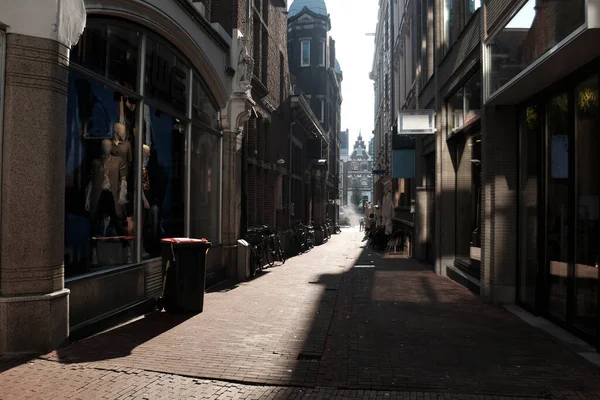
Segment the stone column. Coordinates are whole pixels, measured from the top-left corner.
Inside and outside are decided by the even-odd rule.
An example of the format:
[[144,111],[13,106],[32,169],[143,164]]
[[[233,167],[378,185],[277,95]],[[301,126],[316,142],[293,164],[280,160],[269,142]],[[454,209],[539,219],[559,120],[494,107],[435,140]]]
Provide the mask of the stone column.
[[69,317],[68,290],[64,288],[64,269],[63,265],[66,119],[69,49],[76,44],[85,25],[86,15],[83,0],[61,0],[57,2],[42,0],[31,0],[26,2],[11,2],[0,4],[0,22],[7,27],[5,91],[2,147],[1,169],[0,290],[0,354],[13,353],[42,352],[57,347],[67,338],[69,331]]
[[68,290],[64,288],[64,270],[63,266],[64,240],[65,148],[68,65],[68,49],[56,41],[17,34],[7,34],[6,74],[2,160],[2,182],[0,264],[0,353],[43,351],[56,347],[68,336]]
[[222,111],[222,118],[221,125],[223,129],[222,190],[222,203],[221,240],[223,248],[222,262],[226,267],[227,277],[236,280],[243,280],[247,278],[238,265],[238,256],[237,241],[240,236],[240,231],[242,180],[241,172],[242,164],[242,138],[245,133],[242,129],[248,119],[249,114],[248,99],[244,94],[232,95],[227,108]]
[[518,238],[518,143],[518,127],[516,106],[485,106],[483,115],[482,154],[482,269],[482,280],[481,294],[487,301],[498,304],[516,302],[516,274]]

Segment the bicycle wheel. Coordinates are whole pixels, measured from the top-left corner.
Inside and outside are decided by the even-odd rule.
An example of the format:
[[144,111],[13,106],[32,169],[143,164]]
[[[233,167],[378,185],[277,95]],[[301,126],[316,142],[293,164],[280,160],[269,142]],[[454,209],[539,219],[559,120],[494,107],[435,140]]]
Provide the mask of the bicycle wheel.
[[283,264],[285,264],[286,259],[285,258],[283,249],[281,245],[281,242],[277,236],[275,236],[274,240],[275,254],[277,255],[278,261],[279,261]]
[[265,259],[266,262],[269,267],[273,267],[275,263],[275,256],[274,252],[273,239],[271,238],[270,237],[264,249]]
[[264,254],[265,256],[264,248],[261,244],[257,244],[256,246],[255,244],[257,257],[256,260],[256,268],[257,272],[263,270],[265,265]]
[[257,266],[258,257],[257,256],[257,251],[256,246],[250,246],[251,252],[249,269],[250,267],[250,275],[255,278],[258,269]]

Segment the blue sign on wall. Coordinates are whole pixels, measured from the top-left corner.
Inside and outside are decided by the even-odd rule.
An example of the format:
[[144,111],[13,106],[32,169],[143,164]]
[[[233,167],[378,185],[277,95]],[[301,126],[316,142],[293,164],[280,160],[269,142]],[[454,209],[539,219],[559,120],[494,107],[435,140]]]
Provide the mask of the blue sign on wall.
[[405,149],[401,150],[393,150],[392,157],[392,177],[396,179],[403,178],[415,178],[415,150]]

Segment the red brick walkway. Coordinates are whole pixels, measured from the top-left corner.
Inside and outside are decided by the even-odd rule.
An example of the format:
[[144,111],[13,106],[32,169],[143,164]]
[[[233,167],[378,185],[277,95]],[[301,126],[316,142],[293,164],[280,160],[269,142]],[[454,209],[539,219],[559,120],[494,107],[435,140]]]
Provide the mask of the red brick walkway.
[[0,400],[28,398],[102,399],[223,398],[410,398],[467,398],[488,399],[487,395],[525,396],[531,398],[599,398],[600,384],[598,370],[504,310],[486,305],[468,291],[411,260],[382,258],[362,248],[358,231],[346,231],[326,244],[231,290],[207,294],[204,313],[189,319],[158,313],[0,373]]

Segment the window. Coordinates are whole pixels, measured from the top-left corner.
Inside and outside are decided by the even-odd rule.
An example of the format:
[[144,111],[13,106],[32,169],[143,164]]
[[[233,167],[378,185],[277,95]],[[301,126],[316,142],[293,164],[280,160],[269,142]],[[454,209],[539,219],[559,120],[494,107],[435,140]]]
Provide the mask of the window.
[[457,0],[444,0],[443,21],[445,51],[448,51],[451,46],[453,45],[456,38],[455,27],[456,22],[456,18],[455,16],[456,12],[455,7]]
[[310,66],[310,40],[304,40],[302,41],[301,42],[301,66]]
[[448,104],[448,125],[451,130],[448,134],[459,129],[473,121],[480,115],[481,110],[481,71],[478,71],[457,93],[452,96]]
[[190,203],[194,205],[191,209],[190,233],[193,238],[216,238],[219,234],[219,212],[215,212],[221,203],[220,198],[220,189],[219,185],[221,169],[221,145],[219,136],[212,132],[194,125],[192,129],[191,152],[191,174]]
[[321,66],[325,66],[326,64],[326,44],[324,41],[320,41],[319,44],[319,61],[318,65]]
[[320,114],[319,119],[321,123],[324,123],[325,121],[325,99],[319,99],[320,103]]
[[[218,111],[197,75],[190,79],[191,69],[170,44],[127,24],[111,25],[104,21],[91,18],[81,40],[72,50],[72,64],[79,67],[69,70],[65,172],[65,272],[69,277],[111,266],[125,265],[160,256],[160,238],[186,235],[187,201],[185,158],[188,151],[192,154],[191,198],[197,208],[190,209],[190,233],[204,236],[215,243],[219,243],[220,171],[220,137],[213,134],[218,122]],[[139,62],[141,40],[145,35],[147,46],[143,63]],[[191,143],[187,144],[185,139],[190,127],[190,120],[201,130],[194,129]],[[140,96],[137,84],[144,81],[145,95]],[[196,223],[198,212],[211,217]],[[191,114],[189,108],[188,91],[192,90]],[[146,64],[144,71],[139,69],[140,64]],[[200,224],[203,230],[193,229]]]
[[464,21],[468,21],[473,14],[481,7],[481,0],[468,0],[467,8],[466,9],[467,17]]
[[562,41],[585,23],[585,0],[557,0],[552,2],[552,6],[544,7],[536,7],[537,0],[529,0],[498,34],[487,44],[487,49],[491,63],[491,72],[489,93],[492,94],[505,85],[534,62],[545,54],[550,49]]

